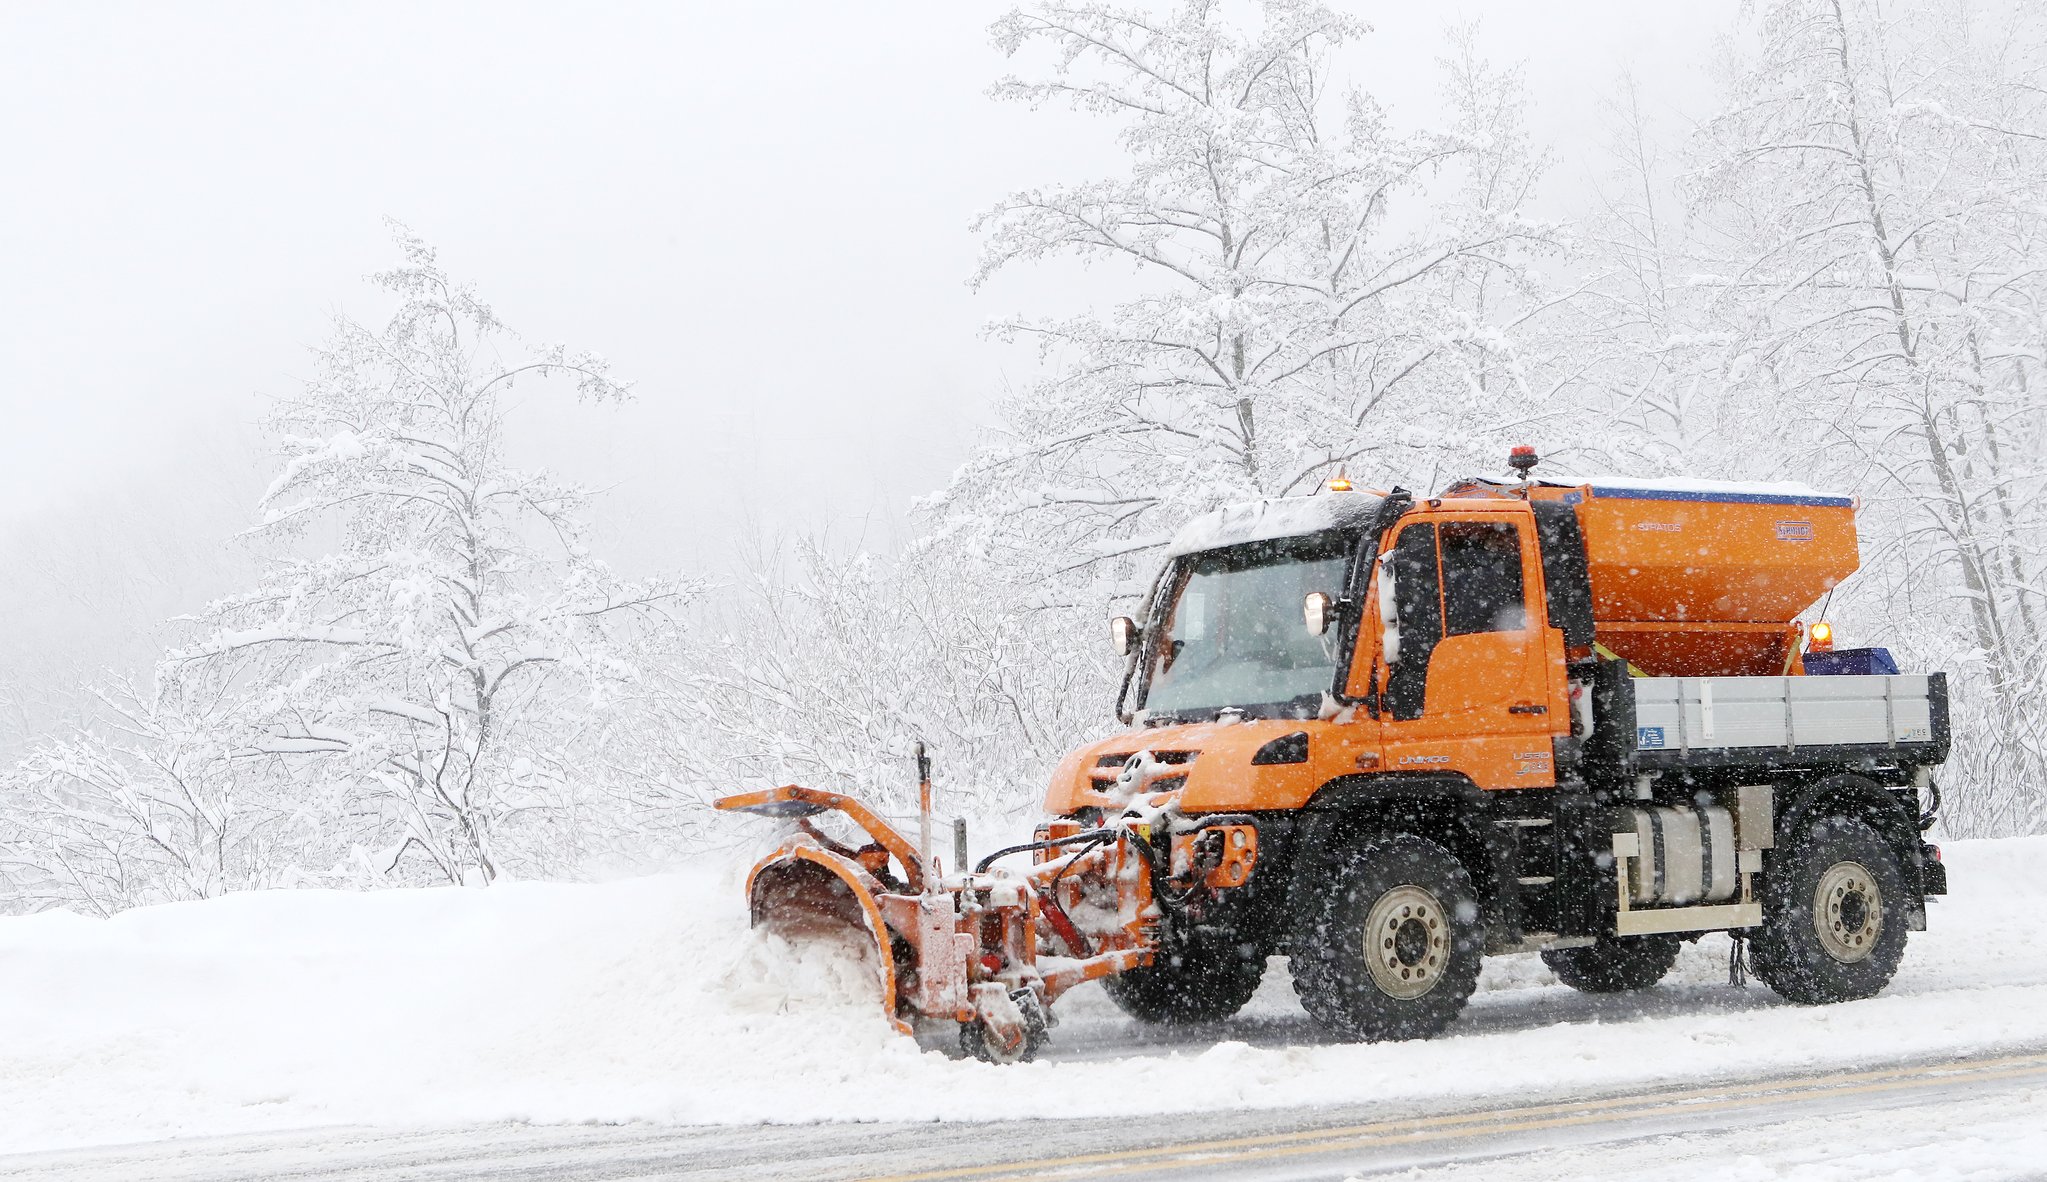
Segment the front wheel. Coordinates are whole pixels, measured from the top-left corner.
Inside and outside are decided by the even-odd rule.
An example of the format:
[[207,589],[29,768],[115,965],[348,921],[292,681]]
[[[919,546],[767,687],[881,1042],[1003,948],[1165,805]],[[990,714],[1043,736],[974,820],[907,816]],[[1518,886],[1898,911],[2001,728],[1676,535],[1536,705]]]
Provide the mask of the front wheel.
[[1262,981],[1264,956],[1248,954],[1235,940],[1204,939],[1180,945],[1169,944],[1160,950],[1153,964],[1104,979],[1103,985],[1110,999],[1126,1014],[1141,1022],[1156,1024],[1187,1024],[1219,1021],[1234,1015],[1248,1002]]
[[1906,886],[1897,858],[1886,842],[1866,822],[1846,817],[1828,817],[1811,826],[1780,851],[1767,873],[1763,890],[1764,924],[1751,939],[1751,960],[1756,975],[1783,998],[1802,1004],[1819,1004],[1871,997],[1887,985],[1900,963],[1906,939]]
[[1428,1038],[1448,1026],[1462,1009],[1477,984],[1482,947],[1475,894],[1468,875],[1457,859],[1439,844],[1412,834],[1376,836],[1338,860],[1298,918],[1291,949],[1295,988],[1306,1010],[1335,1035],[1357,1041]]

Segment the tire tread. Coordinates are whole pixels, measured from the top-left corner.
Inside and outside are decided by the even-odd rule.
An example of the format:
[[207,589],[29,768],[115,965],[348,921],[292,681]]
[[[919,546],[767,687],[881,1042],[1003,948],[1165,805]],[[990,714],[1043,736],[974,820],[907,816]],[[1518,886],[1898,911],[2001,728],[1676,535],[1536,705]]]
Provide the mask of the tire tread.
[[[1403,832],[1373,835],[1315,867],[1322,886],[1296,905],[1290,962],[1295,990],[1304,1008],[1328,1031],[1354,1041],[1378,1041],[1432,1037],[1453,1022],[1476,988],[1482,946],[1475,893],[1469,875],[1450,852],[1434,841]],[[1454,922],[1450,960],[1438,985],[1420,998],[1404,1001],[1389,997],[1373,986],[1350,912],[1365,909],[1385,891],[1408,881],[1433,892]]]
[[[1894,976],[1903,955],[1906,935],[1904,875],[1895,854],[1873,828],[1857,818],[1830,815],[1801,828],[1796,835],[1779,843],[1781,852],[1769,867],[1763,887],[1765,922],[1750,938],[1750,962],[1755,975],[1780,996],[1797,1004],[1813,1005],[1865,998],[1880,992]],[[1861,862],[1877,879],[1884,898],[1883,928],[1869,957],[1852,965],[1839,964],[1824,952],[1812,927],[1812,892],[1825,868],[1847,857]]]

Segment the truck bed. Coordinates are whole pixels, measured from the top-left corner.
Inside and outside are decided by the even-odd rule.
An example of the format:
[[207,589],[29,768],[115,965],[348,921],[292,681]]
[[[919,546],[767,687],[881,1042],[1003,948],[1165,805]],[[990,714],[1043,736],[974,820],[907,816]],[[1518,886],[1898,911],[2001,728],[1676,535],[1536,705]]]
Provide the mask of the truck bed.
[[1877,676],[1661,677],[1624,679],[1603,697],[1604,716],[1595,718],[1595,733],[1608,727],[1606,752],[1643,771],[1698,766],[1804,766],[1853,759],[1932,764],[1945,759],[1949,742],[1947,690],[1944,673]]

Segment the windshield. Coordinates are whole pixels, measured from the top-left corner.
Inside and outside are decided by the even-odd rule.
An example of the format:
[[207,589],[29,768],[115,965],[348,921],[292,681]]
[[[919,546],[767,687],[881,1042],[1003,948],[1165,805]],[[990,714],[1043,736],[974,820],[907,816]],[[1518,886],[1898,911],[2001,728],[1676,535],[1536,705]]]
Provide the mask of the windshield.
[[1151,647],[1145,708],[1149,716],[1197,714],[1227,706],[1292,708],[1314,712],[1334,680],[1338,629],[1314,637],[1304,626],[1301,606],[1307,593],[1320,591],[1340,599],[1353,540],[1343,535],[1324,534],[1257,542],[1186,556],[1177,570],[1160,642]]

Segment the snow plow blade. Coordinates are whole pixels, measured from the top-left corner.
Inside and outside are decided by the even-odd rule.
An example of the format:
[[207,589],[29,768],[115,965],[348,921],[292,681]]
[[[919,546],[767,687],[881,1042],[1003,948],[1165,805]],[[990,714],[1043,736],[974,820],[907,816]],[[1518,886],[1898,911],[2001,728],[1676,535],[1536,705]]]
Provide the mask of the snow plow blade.
[[[1051,1002],[1076,984],[1151,965],[1157,938],[1153,880],[1179,893],[1222,881],[1241,885],[1255,858],[1256,828],[1248,816],[1185,818],[1169,805],[1136,810],[1096,828],[1060,821],[1040,829],[1034,841],[1002,850],[948,876],[938,860],[861,803],[847,796],[792,785],[720,799],[715,807],[794,823],[794,832],[755,865],[747,885],[753,925],[793,938],[824,933],[860,932],[876,948],[881,1004],[899,1032],[930,1034],[949,1025],[962,1051],[997,1064],[1028,1060],[1045,1041]],[[841,813],[870,840],[855,847],[830,836],[812,821],[833,812]],[[1203,852],[1232,830],[1228,868],[1208,865]],[[1036,856],[1028,871],[994,868],[995,861],[1026,852]]]
[[895,951],[895,941],[878,907],[879,885],[852,863],[822,850],[786,849],[758,864],[749,877],[748,892],[753,926],[773,933],[793,943],[855,936],[870,945],[878,978],[879,999],[884,1012],[901,1034],[913,1031],[898,1009],[899,963]]
[[[791,786],[727,797],[714,802],[717,809],[798,822],[798,833],[756,863],[748,877],[747,890],[752,925],[794,942],[857,934],[872,946],[882,1010],[900,1033],[913,1033],[899,998],[901,974],[912,966],[899,937],[890,927],[878,903],[893,885],[900,889],[910,884],[890,881],[889,861],[898,860],[921,890],[924,865],[905,838],[865,807],[846,796]],[[844,813],[874,841],[857,849],[836,842],[810,824],[808,819],[835,811]]]

